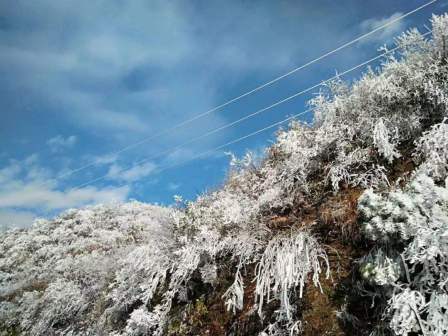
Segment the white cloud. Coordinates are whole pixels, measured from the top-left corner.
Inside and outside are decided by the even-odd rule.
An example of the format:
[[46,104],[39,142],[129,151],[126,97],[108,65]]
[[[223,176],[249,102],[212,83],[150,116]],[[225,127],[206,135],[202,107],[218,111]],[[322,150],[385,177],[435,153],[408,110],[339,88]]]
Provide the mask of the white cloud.
[[1,169],[0,170],[0,185],[9,181],[13,179],[16,175],[20,173],[22,168],[18,162],[14,161],[11,161],[9,165]]
[[39,158],[38,154],[37,153],[33,153],[35,154],[32,154],[25,158],[24,161],[25,165],[31,165],[37,163],[37,162]]
[[154,163],[148,161],[147,163],[139,165],[134,166],[129,169],[122,167],[118,164],[114,164],[110,167],[107,175],[108,179],[113,180],[128,182],[132,182],[140,179],[149,175],[155,171],[157,167]]
[[[199,155],[200,154],[190,148],[181,148],[175,150],[170,153],[165,157],[165,161],[169,166],[174,165],[181,165],[188,162]],[[206,155],[203,156],[206,157]]]
[[55,190],[53,185],[45,185],[41,183],[24,183],[17,181],[16,182],[0,192],[0,208],[15,208],[38,209],[46,211],[57,210],[74,207],[78,207],[90,204],[118,202],[125,200],[129,192],[129,187],[116,187],[98,188],[90,186],[75,190],[67,190],[63,191]]
[[26,224],[30,225],[36,213],[50,213],[68,208],[85,206],[91,204],[121,202],[126,200],[129,194],[130,190],[129,186],[115,187],[98,187],[90,186],[78,189],[70,189],[62,190],[54,178],[54,172],[39,165],[37,156],[33,155],[22,161],[13,160],[5,167],[0,170],[0,225],[21,227]]
[[[364,44],[369,43],[379,43],[383,44],[390,43],[394,37],[398,35],[406,29],[406,24],[405,20],[400,20],[376,32],[368,37],[364,39],[360,42]],[[363,33],[366,33],[375,29],[403,15],[401,12],[397,12],[388,17],[368,19],[360,23],[360,28]]]
[[107,154],[103,155],[100,155],[93,158],[94,159],[87,158],[89,162],[93,162],[95,166],[96,165],[103,165],[110,164],[116,161],[118,155],[116,154]]
[[39,159],[37,154],[32,154],[21,161],[15,160],[10,160],[8,165],[0,169],[0,186],[2,189],[6,189],[11,186],[15,185],[20,182],[28,182],[35,181],[33,182],[48,180],[51,178],[52,172],[49,170],[37,164]]
[[177,190],[181,185],[182,184],[174,183],[169,183],[168,185],[168,189],[172,191]]
[[[347,32],[327,27],[335,21],[332,15],[339,17],[348,14],[335,12],[335,4],[311,13],[313,6],[304,2],[288,2],[261,6],[254,3],[224,2],[208,6],[206,11],[198,11],[184,2],[164,0],[123,2],[96,1],[87,3],[58,2],[43,0],[37,4],[27,0],[16,6],[3,6],[5,26],[10,27],[0,48],[0,62],[5,70],[4,81],[10,88],[4,92],[30,92],[42,99],[35,108],[58,113],[60,117],[85,130],[110,139],[111,134],[124,133],[124,143],[129,143],[134,138],[172,126],[173,120],[179,118],[186,119],[230,99],[238,87],[238,79],[246,80],[254,74],[266,78],[295,66],[328,47],[328,41],[343,37]],[[314,34],[298,34],[310,25]],[[45,73],[45,86],[41,82],[41,73]],[[223,92],[229,84],[234,92]],[[220,15],[224,12],[233,12],[232,16]],[[218,122],[225,120],[217,115]],[[326,37],[316,39],[316,35]]]
[[27,211],[21,211],[5,209],[0,209],[0,231],[5,229],[14,228],[23,228],[31,226],[36,217],[34,213]]
[[75,145],[77,141],[77,137],[74,135],[69,136],[65,138],[61,135],[58,135],[46,141],[47,144],[50,148],[52,152],[59,152],[65,149],[71,148]]

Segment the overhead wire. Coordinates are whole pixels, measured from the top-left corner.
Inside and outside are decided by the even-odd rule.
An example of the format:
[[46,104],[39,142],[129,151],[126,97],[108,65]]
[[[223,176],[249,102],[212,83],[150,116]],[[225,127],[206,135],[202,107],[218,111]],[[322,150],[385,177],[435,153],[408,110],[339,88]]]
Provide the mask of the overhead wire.
[[[365,33],[350,41],[345,43],[338,47],[322,55],[275,78],[221,104],[217,106],[164,130],[148,137],[142,139],[137,142],[128,145],[118,150],[109,153],[106,155],[113,157],[145,143],[167,134],[188,124],[227,106],[267,87],[317,62],[330,56],[343,49],[348,47],[397,22],[413,14],[438,1],[439,0],[432,0],[422,5],[395,18],[381,25],[366,33]],[[92,162],[77,168],[65,172],[55,177],[55,179],[61,179],[68,176],[83,170],[98,165],[93,160]]]
[[[168,149],[154,155],[149,156],[135,163],[129,168],[120,169],[114,173],[118,174],[126,172],[165,154],[171,153],[192,143],[218,132],[231,127],[243,121],[253,117],[261,113],[269,110],[284,103],[313,90],[351,72],[377,60],[400,49],[399,45],[361,63],[316,84],[298,92],[290,96],[276,102],[264,108],[258,110],[248,115],[237,120],[214,129],[179,145]],[[109,177],[109,174],[105,174],[101,176],[76,186],[71,190],[76,190]],[[279,123],[274,123],[266,128],[264,128],[259,132],[258,131],[251,135],[238,138],[238,141],[232,141],[223,145],[225,147],[254,135],[271,128]],[[293,116],[295,117],[312,111],[310,109]],[[211,152],[221,149],[221,145],[211,151]],[[421,35],[424,36],[429,34],[433,31],[429,31]],[[201,153],[198,158],[207,154]],[[281,122],[282,123],[292,118],[288,118]],[[193,160],[198,157],[195,156],[191,159]],[[157,170],[158,174],[161,170]],[[204,153],[209,153],[209,150]]]

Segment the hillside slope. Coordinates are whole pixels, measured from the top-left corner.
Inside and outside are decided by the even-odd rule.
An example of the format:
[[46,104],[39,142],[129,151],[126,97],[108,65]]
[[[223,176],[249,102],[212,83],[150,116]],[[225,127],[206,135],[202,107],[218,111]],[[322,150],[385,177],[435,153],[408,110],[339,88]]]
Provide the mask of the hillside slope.
[[52,220],[36,222],[31,229],[10,231],[0,235],[0,335],[369,335],[448,335],[448,66],[448,15],[432,18],[433,38],[429,41],[414,29],[397,38],[398,52],[389,54],[378,71],[371,70],[351,86],[336,80],[310,102],[316,116],[312,126],[293,121],[288,129],[279,131],[277,139],[261,161],[249,154],[240,160],[234,158],[228,179],[220,189],[202,196],[193,202],[179,202],[175,208],[164,208],[135,202],[114,206],[101,206],[69,211]]

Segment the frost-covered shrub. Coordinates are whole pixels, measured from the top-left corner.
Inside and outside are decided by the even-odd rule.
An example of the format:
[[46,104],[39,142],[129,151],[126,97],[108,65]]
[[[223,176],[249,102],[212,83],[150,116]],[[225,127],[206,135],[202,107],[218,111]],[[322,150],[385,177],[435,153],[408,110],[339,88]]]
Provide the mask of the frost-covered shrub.
[[322,271],[321,263],[324,263],[326,267],[326,276],[329,277],[329,267],[327,255],[314,238],[306,233],[300,232],[289,237],[277,237],[270,241],[257,265],[256,276],[256,287],[255,291],[257,299],[258,311],[261,317],[264,303],[268,303],[273,299],[278,299],[280,302],[280,308],[279,313],[284,314],[287,320],[292,320],[292,309],[290,300],[291,292],[298,288],[299,292],[297,297],[302,298],[304,286],[309,275],[311,275],[314,286],[320,286],[319,277]]
[[448,302],[448,294],[446,293],[441,294],[433,293],[429,299],[429,303],[426,309],[427,316],[426,319],[427,323],[431,325],[431,330],[434,335],[448,335],[448,316],[447,312]]
[[262,161],[250,153],[239,160],[233,157],[228,181],[221,189],[198,198],[196,202],[190,202],[186,208],[186,215],[180,226],[190,229],[205,225],[217,227],[226,232],[243,229],[254,232],[263,239],[263,229],[259,219],[263,214],[293,207],[297,199],[303,195],[313,195],[315,184],[325,184],[337,192],[343,185],[378,188],[387,187],[389,183],[387,178],[389,166],[402,156],[400,146],[408,146],[424,132],[430,124],[441,122],[446,113],[445,98],[448,69],[443,60],[444,54],[440,53],[442,32],[447,25],[448,16],[433,17],[433,28],[438,31],[433,40],[428,40],[416,30],[410,30],[396,39],[398,51],[385,57],[382,67],[376,71],[371,69],[358,81],[351,86],[339,80],[326,83],[326,87],[310,104],[315,116],[315,124],[309,125],[294,121],[284,130],[279,131],[275,142],[267,151],[267,157]]
[[373,142],[376,147],[381,155],[390,163],[396,158],[398,158],[402,155],[396,149],[399,136],[397,127],[389,126],[385,119],[381,116],[376,123],[373,130]]
[[391,315],[390,328],[394,331],[396,335],[407,335],[412,332],[424,331],[426,328],[423,323],[421,317],[420,317],[424,310],[425,304],[425,300],[424,296],[421,292],[407,288],[393,295],[388,303],[388,314]]
[[[385,317],[389,322],[390,329],[397,335],[406,335],[418,331],[426,335],[445,335],[448,325],[447,313],[448,275],[448,179],[444,187],[436,185],[433,179],[420,173],[413,178],[403,190],[392,191],[383,196],[368,190],[361,196],[358,207],[363,220],[363,228],[366,236],[384,246],[376,249],[364,259],[360,270],[363,277],[372,283],[383,288],[378,290],[389,298],[385,312]],[[389,251],[386,255],[383,248]]]
[[168,246],[162,249],[155,245],[151,246],[138,246],[120,261],[119,270],[116,274],[113,282],[109,287],[113,289],[107,296],[115,303],[114,309],[126,310],[127,307],[138,301],[145,303],[149,303],[153,297],[158,287],[163,284],[170,268],[172,267],[172,258],[170,258]]
[[[173,210],[135,202],[110,206],[99,206],[78,210],[70,210],[53,220],[47,221],[39,220],[30,229],[5,232],[0,237],[0,311],[7,307],[7,315],[1,314],[0,325],[18,328],[32,335],[47,335],[51,333],[65,335],[71,332],[75,334],[94,334],[107,327],[101,324],[103,311],[123,311],[136,301],[149,296],[154,290],[156,279],[161,276],[152,266],[156,263],[155,259],[145,259],[149,255],[155,256],[158,246],[168,249],[172,240],[170,226]],[[132,271],[125,275],[120,271],[127,268]],[[145,251],[145,245],[152,246],[151,252]]]
[[269,324],[258,336],[296,336],[301,334],[302,330],[302,325],[300,321],[293,322],[285,321],[278,321]]
[[416,152],[415,156],[419,158],[419,160],[423,162],[419,168],[419,171],[423,172],[436,179],[442,180],[448,177],[448,119],[444,119],[443,122],[432,126],[430,130],[424,133],[422,137],[418,139]]
[[160,318],[149,312],[144,308],[140,308],[135,310],[131,314],[129,320],[128,318],[125,334],[135,336],[146,335],[151,334],[152,330],[159,322]]
[[[439,35],[435,35],[433,41],[426,40],[423,35],[416,30],[410,30],[395,40],[400,50],[397,54],[389,54],[385,59],[379,72],[370,69],[361,79],[350,86],[338,80],[326,84],[327,88],[321,91],[319,95],[310,102],[315,116],[315,123],[311,126],[293,122],[288,129],[279,133],[276,141],[268,152],[268,158],[260,169],[259,179],[249,179],[251,185],[259,185],[260,199],[265,195],[276,195],[265,199],[277,198],[275,207],[288,206],[293,203],[295,197],[298,193],[311,192],[310,183],[314,174],[323,168],[327,184],[337,191],[342,184],[366,187],[383,187],[388,184],[384,167],[402,156],[399,146],[414,141],[429,124],[440,122],[446,114],[447,67],[442,60],[444,56],[440,53],[442,32],[447,26],[447,15],[433,18],[433,24]],[[278,199],[283,199],[283,204],[278,204]]]
[[448,195],[445,188],[436,186],[434,182],[430,177],[421,174],[416,176],[409,184],[405,192],[399,190],[389,193],[387,198],[374,193],[371,189],[367,190],[359,199],[358,209],[364,221],[363,230],[367,237],[373,240],[382,240],[387,241],[392,238],[396,239],[405,240],[415,237],[422,231],[423,223],[427,223],[428,228],[436,228],[437,225],[443,225],[443,219],[436,223],[427,221],[429,215],[433,220],[439,220],[438,216],[442,214],[448,200]]
[[73,282],[57,280],[47,287],[42,295],[36,295],[36,291],[30,295],[26,295],[22,298],[21,305],[23,308],[21,319],[21,326],[24,331],[34,335],[43,335],[55,330],[54,328],[57,324],[59,329],[71,330],[74,326],[74,321],[79,320],[83,313],[90,303],[82,294],[80,286]]
[[361,259],[360,273],[364,279],[377,285],[381,285],[382,286],[395,283],[403,274],[403,268],[402,261],[399,255],[388,255],[380,248],[372,251],[365,257]]
[[241,276],[240,270],[238,268],[235,278],[234,282],[223,295],[223,300],[224,298],[227,310],[231,311],[235,314],[237,310],[241,310],[243,308],[244,290],[243,280]]
[[217,278],[217,268],[216,264],[208,263],[207,263],[198,270],[200,270],[201,278],[204,283],[211,284],[213,285],[216,282]]

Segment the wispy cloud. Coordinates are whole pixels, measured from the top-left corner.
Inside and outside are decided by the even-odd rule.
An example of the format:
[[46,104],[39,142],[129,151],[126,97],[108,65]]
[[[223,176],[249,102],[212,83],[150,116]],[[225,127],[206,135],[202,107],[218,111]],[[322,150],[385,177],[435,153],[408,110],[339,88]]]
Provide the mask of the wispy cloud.
[[126,186],[117,188],[113,187],[100,188],[92,187],[86,187],[81,189],[61,191],[55,189],[54,186],[49,187],[43,186],[38,183],[24,183],[17,180],[10,184],[4,191],[0,192],[0,208],[19,208],[34,209],[38,208],[42,210],[50,211],[83,206],[89,204],[118,202],[125,200],[130,188]]
[[116,161],[118,156],[115,154],[107,154],[103,155],[100,155],[93,158],[89,157],[87,157],[87,161],[89,162],[93,162],[94,165],[105,165],[110,164]]
[[[379,43],[384,44],[392,42],[393,38],[400,34],[404,30],[406,26],[406,20],[401,20],[392,24],[370,36],[362,40],[361,43],[365,44],[368,43]],[[377,18],[373,18],[365,20],[360,24],[360,30],[364,33],[368,32],[377,28],[403,15],[401,12],[397,12],[387,17]]]
[[119,166],[121,165],[115,164],[111,165],[108,172],[107,177],[110,180],[125,182],[133,182],[148,176],[157,170],[157,165],[151,162],[147,162],[147,163],[136,165],[130,168]]
[[64,138],[62,135],[58,135],[52,138],[51,138],[46,142],[47,144],[50,148],[52,152],[59,152],[72,147],[76,144],[78,138],[74,135],[69,136]]
[[181,185],[180,183],[176,183],[170,182],[172,183],[169,183],[167,187],[168,187],[168,190],[173,191],[178,190]]
[[[40,165],[37,155],[33,155],[21,161],[15,160],[11,160],[8,165],[0,169],[0,225],[15,226],[24,226],[27,220],[31,221],[38,213],[52,213],[63,209],[83,206],[91,204],[118,202],[126,200],[130,191],[130,186],[114,187],[97,187],[91,186],[78,189],[64,189],[59,186],[58,181],[54,179],[54,173],[50,170]],[[30,221],[27,226],[31,225]]]
[[[290,4],[272,5],[267,2],[257,5],[238,1],[210,4],[201,9],[179,1],[151,1],[137,0],[132,2],[102,1],[69,3],[46,0],[35,2],[16,0],[12,6],[1,5],[0,63],[4,80],[1,84],[10,95],[0,98],[2,102],[16,108],[14,95],[21,93],[31,98],[34,108],[56,114],[85,130],[110,137],[112,129],[114,139],[130,140],[172,125],[173,120],[184,119],[207,110],[222,101],[222,84],[234,85],[236,80],[259,75],[275,74],[291,67],[321,49],[321,40],[307,34],[297,36],[295,24],[303,28],[315,22],[307,16],[314,7],[306,4]],[[313,26],[313,35],[327,34],[330,41],[342,36],[341,32]],[[322,18],[332,11],[323,9],[318,15]],[[311,43],[315,48],[302,48]],[[221,15],[230,11],[233,15]],[[45,83],[41,82],[45,73]]]
[[[216,133],[169,154],[165,150],[186,142],[199,135],[237,119],[246,114],[268,105],[296,90],[318,80],[327,70],[356,64],[364,57],[359,53],[372,47],[367,44],[340,54],[296,74],[273,86],[162,136],[154,136],[169,128],[245,92],[346,42],[359,33],[354,27],[365,31],[382,23],[390,6],[383,0],[383,6],[358,4],[353,6],[354,12],[345,10],[338,2],[326,1],[326,6],[304,1],[239,1],[187,3],[179,0],[91,1],[72,2],[48,0],[32,1],[0,2],[0,99],[3,109],[0,127],[0,151],[8,153],[1,161],[39,151],[41,163],[29,163],[25,172],[22,162],[9,162],[3,174],[10,174],[9,195],[1,194],[4,204],[16,204],[54,209],[60,205],[54,199],[66,184],[78,185],[95,177],[109,173],[105,184],[131,183],[130,190],[135,197],[136,181],[148,177],[144,182],[150,183],[158,172],[174,164],[183,177],[195,168],[191,165],[179,166],[198,154],[248,132],[245,123]],[[68,205],[100,201],[109,198],[102,187],[91,187],[92,196],[68,191],[64,203]],[[152,192],[158,195],[170,194],[165,176],[159,176],[165,187],[144,190],[142,199]],[[149,164],[123,172],[119,170],[144,158],[153,158],[157,165]],[[152,140],[117,155],[104,155],[147,138]],[[400,29],[399,24],[375,35],[374,43]],[[269,119],[266,114],[250,120],[250,124],[256,128]],[[124,197],[126,190],[111,188],[117,198]],[[359,26],[359,21],[368,16],[377,16]],[[56,171],[65,177],[60,181],[54,181]],[[28,200],[21,202],[26,196],[18,190],[29,190]],[[20,139],[26,139],[17,150],[10,144],[18,144]],[[243,142],[234,148],[238,152],[247,144]],[[181,187],[194,189],[186,180]],[[221,151],[210,155],[206,159],[222,155]],[[279,108],[275,114],[290,113]],[[45,187],[39,186],[37,180],[46,182]],[[204,176],[204,180],[218,178]],[[76,170],[85,165],[88,169]],[[168,154],[158,157],[160,152]]]

